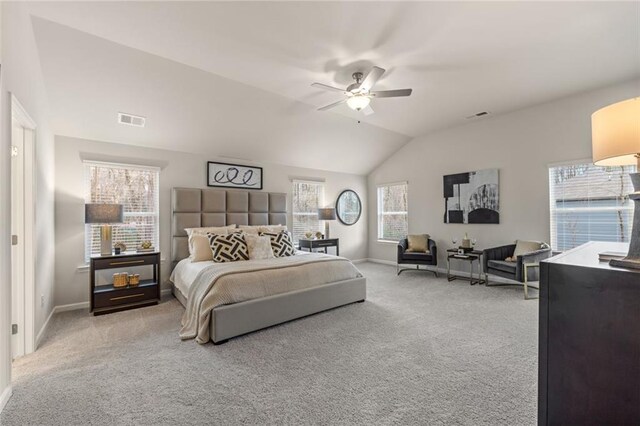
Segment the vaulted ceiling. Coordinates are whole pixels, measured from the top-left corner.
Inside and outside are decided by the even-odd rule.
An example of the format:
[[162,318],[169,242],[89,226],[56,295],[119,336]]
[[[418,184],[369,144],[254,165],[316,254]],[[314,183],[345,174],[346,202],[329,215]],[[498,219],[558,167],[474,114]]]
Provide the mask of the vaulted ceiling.
[[[466,122],[466,117],[482,110],[497,114],[640,76],[640,2],[469,2],[389,3],[343,2],[48,2],[31,4],[34,29],[51,106],[55,133],[64,135],[347,172],[365,174],[414,136]],[[373,64],[388,69],[376,89],[414,88],[411,98],[372,100],[375,115],[363,116],[343,106],[329,112],[316,112],[316,108],[338,100],[340,96],[309,87],[315,81],[343,87],[350,83],[353,71],[368,71]],[[148,117],[144,130],[116,124],[118,110]]]

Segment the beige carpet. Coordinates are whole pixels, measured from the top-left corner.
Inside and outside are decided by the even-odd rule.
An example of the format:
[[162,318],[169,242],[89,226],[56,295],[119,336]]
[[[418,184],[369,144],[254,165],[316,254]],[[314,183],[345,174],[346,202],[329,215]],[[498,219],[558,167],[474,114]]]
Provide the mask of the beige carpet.
[[432,274],[407,272],[396,278],[394,267],[372,264],[357,265],[368,278],[368,302],[344,307],[233,339],[220,347],[179,341],[178,332],[182,306],[172,298],[157,306],[98,317],[89,316],[86,310],[57,314],[39,351],[14,362],[14,394],[0,417],[1,425],[178,424],[429,424],[506,425],[535,424],[537,389],[537,300],[523,301],[522,288],[469,286],[467,282],[433,278]]

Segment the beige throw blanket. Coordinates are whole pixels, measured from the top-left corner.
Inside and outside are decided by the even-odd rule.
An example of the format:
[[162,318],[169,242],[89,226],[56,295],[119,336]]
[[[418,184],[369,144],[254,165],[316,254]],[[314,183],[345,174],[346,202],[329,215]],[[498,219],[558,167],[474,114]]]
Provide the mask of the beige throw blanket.
[[186,310],[183,316],[180,336],[183,340],[195,338],[198,343],[203,344],[210,340],[209,330],[211,311],[218,306],[240,302],[312,287],[333,282],[351,279],[362,276],[355,266],[347,259],[323,254],[314,253],[273,259],[242,261],[211,265],[200,272],[189,289]]

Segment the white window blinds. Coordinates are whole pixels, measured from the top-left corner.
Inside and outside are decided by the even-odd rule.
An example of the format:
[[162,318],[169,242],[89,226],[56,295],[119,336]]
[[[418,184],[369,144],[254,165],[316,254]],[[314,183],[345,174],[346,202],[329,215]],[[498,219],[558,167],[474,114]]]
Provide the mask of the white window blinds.
[[[152,167],[94,162],[84,162],[86,195],[85,202],[90,203],[116,203],[124,205],[124,223],[113,225],[113,243],[122,242],[127,246],[127,250],[134,250],[143,241],[151,241],[155,247],[159,249],[159,168]],[[100,254],[100,225],[86,225],[85,236],[85,258],[88,262],[89,255]]]
[[628,199],[628,194],[634,191],[628,174],[635,171],[635,166],[617,167],[598,167],[586,162],[581,164],[554,166],[549,168],[551,243],[553,249],[561,251],[570,249],[589,241],[629,242],[633,215],[633,203]]
[[293,181],[292,212],[293,226],[292,226],[294,242],[297,242],[299,239],[304,238],[304,234],[309,231],[314,232],[320,231],[321,227],[317,211],[323,204],[324,185],[320,182],[298,181]]
[[407,183],[398,183],[378,186],[377,193],[378,215],[378,239],[382,240],[397,241],[407,236],[408,230],[408,187]]

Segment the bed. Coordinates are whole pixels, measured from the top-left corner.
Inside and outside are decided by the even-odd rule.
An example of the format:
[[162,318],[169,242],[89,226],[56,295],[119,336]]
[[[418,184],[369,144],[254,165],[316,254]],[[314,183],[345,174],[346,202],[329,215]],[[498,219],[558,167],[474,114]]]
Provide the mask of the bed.
[[275,225],[287,223],[286,194],[217,189],[173,188],[172,193],[172,242],[171,251],[173,294],[186,308],[181,338],[195,338],[200,344],[209,341],[219,345],[231,338],[274,325],[366,299],[366,280],[347,259],[323,254],[304,254],[300,252],[287,258],[222,263],[189,261],[188,238],[184,229],[209,226],[244,225]]

